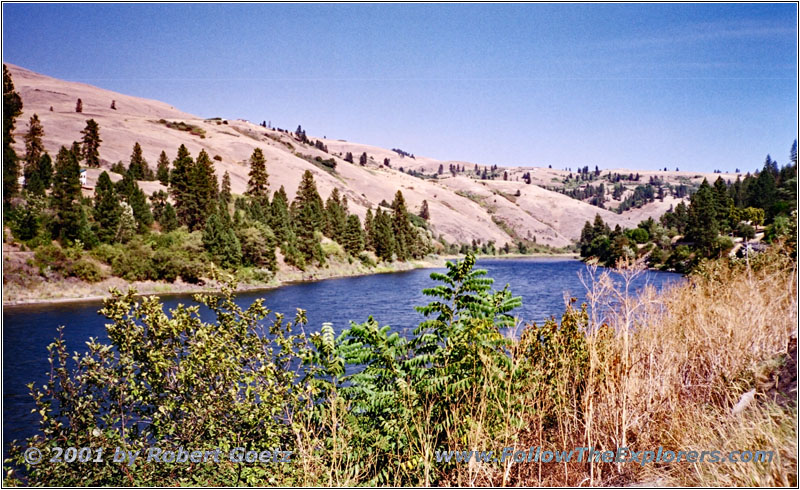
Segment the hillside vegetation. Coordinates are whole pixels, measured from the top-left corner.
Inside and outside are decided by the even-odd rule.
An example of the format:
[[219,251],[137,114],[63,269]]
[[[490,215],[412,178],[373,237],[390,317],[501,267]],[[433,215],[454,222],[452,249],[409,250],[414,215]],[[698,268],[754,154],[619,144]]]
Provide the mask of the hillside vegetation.
[[[308,326],[302,309],[292,321],[271,313],[259,299],[246,310],[237,306],[228,287],[222,294],[196,297],[216,314],[216,322],[201,322],[196,305],[165,312],[157,297],[137,299],[133,293],[115,292],[100,312],[108,318],[109,345],[94,339],[69,362],[70,347],[59,338],[49,347],[54,368],[45,387],[31,387],[44,433],[12,448],[4,483],[56,486],[108,485],[291,486],[412,485],[500,485],[547,486],[612,485],[797,486],[796,325],[796,261],[778,247],[746,261],[731,258],[704,263],[687,283],[657,295],[652,288],[634,296],[628,285],[641,271],[641,264],[621,264],[622,283],[614,283],[607,272],[592,271],[587,278],[588,304],[568,308],[559,322],[518,326],[514,338],[502,335],[500,330],[517,325],[513,313],[520,302],[507,288],[493,291],[484,271],[473,270],[474,256],[448,266],[447,274],[432,273],[431,303],[418,308],[427,318],[407,337],[370,319],[335,336],[331,325]],[[156,440],[160,449],[178,452],[181,447],[203,450],[293,451],[291,464],[222,461],[214,464],[160,464],[139,460],[132,466],[115,463],[25,465],[22,455],[24,447],[46,448],[55,439],[63,445],[145,450]],[[656,464],[600,462],[520,463],[498,457],[506,446],[518,451],[578,448],[684,451],[774,451],[771,462],[663,462]],[[443,451],[495,451],[499,461],[461,463],[442,460]]]

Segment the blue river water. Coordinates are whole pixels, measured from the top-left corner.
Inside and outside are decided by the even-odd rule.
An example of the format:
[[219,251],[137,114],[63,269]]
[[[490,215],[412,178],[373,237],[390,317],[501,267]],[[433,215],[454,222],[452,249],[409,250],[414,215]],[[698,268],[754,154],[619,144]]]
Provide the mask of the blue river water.
[[[37,431],[37,415],[30,412],[34,405],[25,384],[33,382],[39,387],[46,382],[49,366],[46,347],[56,337],[58,326],[65,325],[64,334],[69,352],[85,350],[85,342],[91,337],[106,339],[105,327],[106,319],[97,313],[101,306],[101,301],[7,307],[3,308],[3,452],[5,456],[9,442],[15,439],[22,440]],[[245,307],[258,298],[264,298],[266,306],[273,311],[285,314],[287,319],[293,319],[297,307],[306,309],[308,321],[306,333],[318,330],[322,322],[332,322],[337,333],[349,326],[350,322],[364,322],[370,314],[383,325],[388,324],[397,329],[407,331],[416,326],[423,318],[413,307],[429,303],[430,299],[422,294],[422,289],[436,284],[429,277],[433,269],[420,269],[406,272],[355,277],[294,284],[271,290],[239,293],[236,302]],[[578,304],[585,299],[585,289],[578,276],[587,267],[578,260],[547,258],[523,258],[519,259],[483,259],[478,261],[478,268],[488,269],[488,276],[495,279],[494,287],[499,290],[508,283],[514,296],[522,296],[522,307],[512,312],[523,322],[541,322],[553,316],[559,318],[565,309],[564,294],[578,298]],[[648,283],[660,289],[683,280],[679,274],[649,271],[635,284],[638,289]],[[191,295],[162,296],[162,301],[168,309],[180,303],[192,303]],[[211,320],[209,312],[205,310],[206,319]]]

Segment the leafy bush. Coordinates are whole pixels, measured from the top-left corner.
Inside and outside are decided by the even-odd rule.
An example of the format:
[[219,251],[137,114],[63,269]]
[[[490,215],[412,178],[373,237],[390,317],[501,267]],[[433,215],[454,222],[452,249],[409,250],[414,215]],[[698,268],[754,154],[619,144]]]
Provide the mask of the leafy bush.
[[96,247],[91,251],[91,255],[106,264],[111,265],[116,258],[125,253],[123,244],[107,244],[103,243]]
[[69,276],[76,277],[82,280],[92,283],[101,281],[106,278],[106,276],[98,265],[94,261],[82,258],[70,264],[67,268],[67,273]]
[[40,269],[42,271],[49,269],[55,271],[60,271],[64,270],[68,263],[68,259],[63,249],[50,243],[37,247],[34,253],[34,259],[35,263]]
[[153,262],[154,253],[152,248],[138,240],[135,240],[128,243],[125,252],[116,257],[111,264],[113,274],[128,281],[135,281],[154,280],[158,278]]

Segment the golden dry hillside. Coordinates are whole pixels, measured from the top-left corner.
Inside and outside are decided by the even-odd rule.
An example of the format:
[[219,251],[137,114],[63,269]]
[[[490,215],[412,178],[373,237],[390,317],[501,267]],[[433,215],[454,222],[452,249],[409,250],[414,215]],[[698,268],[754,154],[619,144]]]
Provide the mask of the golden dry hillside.
[[[482,180],[463,174],[453,176],[448,172],[433,178],[441,164],[447,169],[452,162],[417,156],[411,158],[390,150],[362,144],[308,136],[312,142],[318,140],[327,146],[328,153],[302,143],[292,134],[266,128],[244,120],[205,119],[180,111],[166,103],[129,96],[87,85],[44,76],[14,65],[7,65],[24,105],[22,116],[18,119],[16,144],[18,153],[24,153],[23,135],[27,130],[29,118],[36,112],[43,123],[45,148],[54,156],[60,146],[79,139],[88,118],[98,121],[102,143],[99,151],[103,169],[121,160],[127,165],[134,143],[139,142],[150,166],[154,169],[161,150],[173,159],[179,146],[184,143],[194,157],[204,148],[214,159],[218,180],[226,171],[230,173],[233,193],[242,193],[246,188],[249,158],[255,147],[262,148],[267,159],[271,190],[284,186],[291,199],[305,170],[313,172],[324,200],[335,186],[348,197],[351,210],[363,218],[368,207],[375,208],[383,199],[390,203],[397,189],[402,191],[411,211],[418,212],[423,200],[427,200],[430,211],[430,223],[434,234],[452,243],[486,242],[491,240],[500,245],[520,239],[536,240],[539,244],[562,247],[577,239],[584,222],[599,214],[610,225],[634,226],[642,219],[659,216],[678,200],[669,196],[619,215],[545,188],[566,175],[565,171],[541,168],[507,168],[509,179]],[[643,175],[659,174],[673,182],[683,174],[685,181],[697,181],[712,175],[683,172],[642,172]],[[149,194],[163,186],[156,182],[140,182],[140,186]],[[334,171],[314,160],[318,157],[322,160],[333,158],[336,163]],[[359,155],[368,154],[368,163],[359,165]],[[527,185],[521,175],[531,172],[532,182]],[[344,157],[349,152],[354,155],[354,163],[345,162]],[[81,98],[83,111],[76,113],[76,100]],[[412,169],[425,174],[420,177],[406,173]],[[89,172],[89,186],[99,173]],[[458,162],[471,170],[475,163]],[[382,165],[387,157],[391,167]]]

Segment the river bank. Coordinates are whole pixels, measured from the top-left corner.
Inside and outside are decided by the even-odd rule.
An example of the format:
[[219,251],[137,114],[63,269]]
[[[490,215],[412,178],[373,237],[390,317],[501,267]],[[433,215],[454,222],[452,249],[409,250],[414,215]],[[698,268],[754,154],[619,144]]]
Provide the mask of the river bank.
[[[75,302],[99,301],[109,296],[109,289],[114,288],[122,290],[133,288],[141,295],[168,295],[219,291],[223,281],[210,279],[200,284],[187,283],[179,279],[172,283],[164,281],[129,281],[116,277],[111,277],[96,283],[90,283],[73,277],[53,281],[33,278],[25,284],[17,282],[3,282],[3,307],[8,307],[37,304],[51,304]],[[238,281],[237,291],[249,291],[268,290],[291,284],[337,278],[353,277],[377,274],[401,272],[423,268],[440,268],[445,266],[446,261],[461,259],[462,255],[432,255],[422,259],[403,262],[380,263],[373,267],[368,267],[357,261],[349,262],[330,262],[327,267],[316,267],[303,271],[289,267],[281,267],[269,281]],[[479,259],[501,259],[540,258],[544,257],[576,259],[578,255],[572,254],[510,254],[499,256],[478,256]]]

